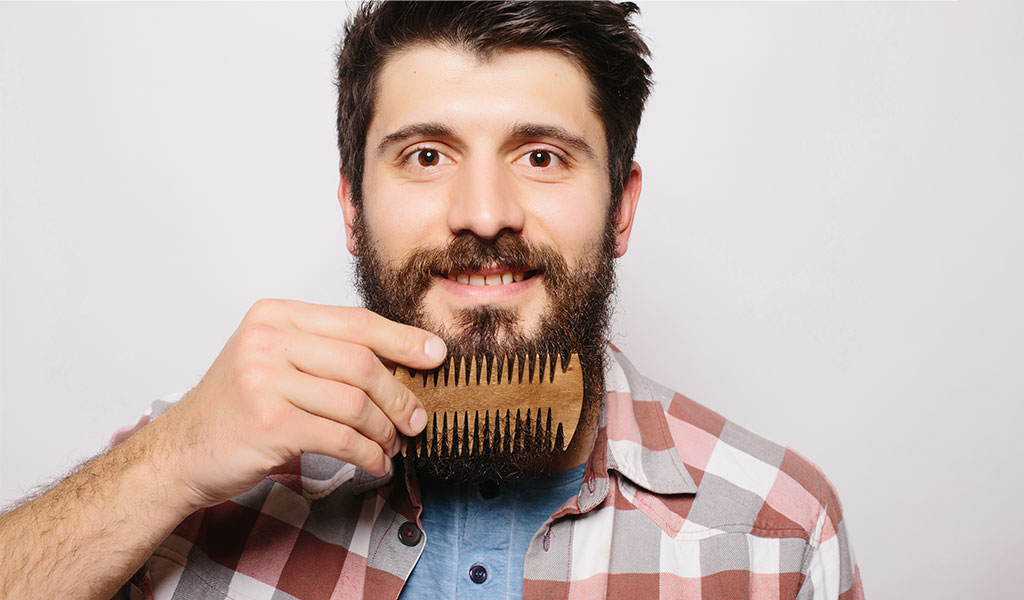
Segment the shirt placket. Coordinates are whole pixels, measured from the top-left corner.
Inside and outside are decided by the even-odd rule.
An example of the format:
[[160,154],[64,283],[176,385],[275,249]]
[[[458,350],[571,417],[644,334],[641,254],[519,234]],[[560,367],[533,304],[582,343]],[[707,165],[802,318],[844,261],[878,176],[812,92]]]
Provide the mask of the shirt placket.
[[[526,555],[524,565],[524,579],[570,582],[572,574],[573,546],[572,539],[574,520],[565,518],[570,515],[583,515],[603,503],[608,495],[609,487],[609,477],[606,472],[602,477],[596,474],[592,464],[588,464],[583,481],[576,499],[576,506],[563,507],[550,518],[533,537]],[[543,600],[549,597],[546,591],[531,590],[524,580],[523,600]]]
[[[364,579],[363,597],[367,600],[374,599],[397,600],[402,588],[422,554],[427,542],[427,537],[420,522],[422,507],[418,485],[407,469],[402,482],[392,479],[397,497],[391,496],[384,502],[374,523],[367,559],[367,571],[374,570],[386,572],[400,579],[400,583],[393,589],[388,586],[375,586],[369,578]],[[405,510],[396,510],[401,505]]]

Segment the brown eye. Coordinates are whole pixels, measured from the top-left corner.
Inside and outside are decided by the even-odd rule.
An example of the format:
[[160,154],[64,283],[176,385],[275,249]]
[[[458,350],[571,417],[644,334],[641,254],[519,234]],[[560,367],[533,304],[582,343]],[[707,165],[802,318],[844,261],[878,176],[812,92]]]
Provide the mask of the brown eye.
[[550,165],[551,161],[551,153],[543,150],[537,150],[530,153],[530,162],[532,166],[539,167],[546,167]]
[[426,167],[435,166],[439,160],[439,155],[435,150],[429,149],[424,149],[417,152],[417,159],[420,166]]

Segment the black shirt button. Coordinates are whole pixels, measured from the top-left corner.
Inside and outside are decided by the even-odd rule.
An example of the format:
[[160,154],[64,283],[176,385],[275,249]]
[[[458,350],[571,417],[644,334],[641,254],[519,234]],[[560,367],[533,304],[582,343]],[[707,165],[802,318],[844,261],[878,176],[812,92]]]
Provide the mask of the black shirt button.
[[398,537],[402,543],[408,546],[416,546],[419,542],[421,540],[422,534],[420,530],[414,523],[407,521],[400,526],[398,530]]
[[485,582],[487,578],[487,572],[486,568],[481,565],[477,564],[470,567],[469,574],[470,578],[474,583],[481,584]]
[[491,499],[497,496],[500,491],[500,484],[494,480],[485,480],[479,484],[479,492],[484,499]]

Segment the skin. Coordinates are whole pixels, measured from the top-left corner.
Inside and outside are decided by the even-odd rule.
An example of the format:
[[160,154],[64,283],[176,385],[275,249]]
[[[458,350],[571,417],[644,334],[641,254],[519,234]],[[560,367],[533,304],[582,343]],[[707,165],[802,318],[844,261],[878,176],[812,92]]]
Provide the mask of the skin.
[[[593,251],[605,222],[609,192],[604,128],[597,114],[589,108],[589,83],[584,72],[559,53],[537,50],[503,53],[484,63],[466,52],[432,46],[416,46],[396,55],[382,68],[376,110],[368,131],[365,159],[363,216],[379,249],[396,262],[412,247],[443,244],[463,230],[488,240],[506,228],[522,234],[527,241],[551,244],[574,269],[582,257]],[[455,310],[485,303],[516,308],[527,336],[533,334],[543,308],[550,302],[545,290],[535,278],[501,291],[476,288],[439,280],[424,297],[425,311],[438,322],[452,323]],[[617,257],[625,254],[641,186],[641,168],[634,161],[617,219]],[[559,127],[585,141],[593,155],[548,136],[514,137],[509,134],[515,124],[534,124]],[[386,146],[382,154],[376,151],[385,136],[416,123],[437,123],[451,129],[451,135],[414,135]],[[345,217],[348,250],[357,255],[359,250],[352,234],[356,210],[351,201],[351,184],[342,177],[338,195]],[[529,154],[537,149],[550,153],[550,163],[542,167],[531,163]],[[422,166],[423,149],[434,149],[439,155],[435,165]]]
[[371,473],[386,474],[400,442],[399,432],[409,436],[421,431],[426,419],[414,417],[421,404],[381,363],[378,356],[420,368],[437,367],[446,352],[442,341],[428,332],[389,321],[364,309],[318,305],[288,300],[260,300],[249,311],[197,387],[170,410],[38,498],[0,517],[0,599],[45,598],[111,598],[181,521],[198,509],[218,504],[255,486],[273,469],[307,452],[329,455],[357,465]]
[[[418,434],[424,426],[419,399],[395,380],[377,357],[424,370],[439,365],[447,352],[442,341],[430,332],[388,321],[363,309],[312,304],[291,300],[260,300],[248,312],[198,385],[176,406],[39,497],[0,517],[0,598],[110,598],[182,520],[200,508],[216,505],[253,487],[273,469],[308,451],[333,456],[375,474],[386,474],[402,437]],[[603,131],[597,117],[586,108],[586,79],[568,60],[547,52],[518,52],[482,64],[459,52],[420,47],[400,54],[384,67],[379,113],[371,125],[367,150],[366,219],[385,252],[396,257],[418,244],[439,243],[462,229],[487,237],[507,227],[555,245],[574,266],[597,237],[608,197]],[[408,174],[387,160],[398,148],[378,158],[374,141],[406,124],[424,119],[445,122],[457,135],[429,140],[450,159],[437,175]],[[595,159],[578,158],[577,166],[552,179],[516,160],[535,146],[570,152],[551,139],[510,139],[505,133],[511,121],[556,124],[585,139],[595,152]],[[532,317],[547,302],[542,286],[531,285],[496,298],[479,298],[437,285],[428,292],[428,314],[443,321],[456,308],[478,302],[501,302],[519,309],[527,329],[537,324]],[[624,254],[640,189],[640,168],[634,164],[617,219],[617,255]],[[339,196],[353,253],[350,182],[341,181]]]
[[[411,248],[446,244],[458,233],[467,231],[488,240],[506,228],[522,235],[528,242],[545,243],[560,251],[571,270],[595,250],[603,230],[610,196],[604,126],[589,105],[589,78],[569,59],[554,51],[534,50],[501,53],[484,62],[466,51],[432,45],[414,46],[391,58],[380,73],[380,91],[366,141],[362,215],[379,251],[390,261],[399,262]],[[476,287],[438,277],[423,299],[426,315],[435,322],[452,323],[456,310],[484,304],[515,308],[527,337],[534,333],[544,308],[551,302],[540,276],[507,285]],[[616,219],[616,258],[625,254],[641,189],[642,173],[634,161]],[[589,454],[596,430],[580,430],[565,453],[554,458],[553,464],[535,466],[538,473],[557,472],[583,463]],[[355,255],[360,251],[353,234],[356,212],[349,182],[342,178],[337,195],[345,216],[348,250]],[[587,147],[548,135],[511,135],[520,123],[559,128]],[[394,134],[417,124],[442,125],[446,134],[421,132],[389,142]],[[506,270],[497,265],[472,274],[483,275]],[[535,163],[531,153],[543,151]]]

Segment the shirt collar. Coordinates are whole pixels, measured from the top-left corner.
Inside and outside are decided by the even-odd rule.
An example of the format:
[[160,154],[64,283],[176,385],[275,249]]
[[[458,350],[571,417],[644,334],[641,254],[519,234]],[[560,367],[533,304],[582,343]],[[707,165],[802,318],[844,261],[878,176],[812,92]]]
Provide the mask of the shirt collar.
[[[617,347],[609,343],[606,349],[605,387],[606,391],[599,424],[599,440],[604,442],[604,465],[607,471],[616,471],[637,486],[656,494],[696,493],[697,486],[681,460],[669,428],[665,413],[672,392],[655,388],[641,375]],[[602,450],[596,442],[590,461],[599,467],[600,462],[595,460]],[[603,474],[598,470],[594,470],[597,476]]]

